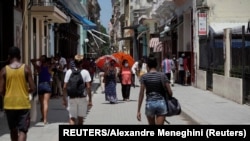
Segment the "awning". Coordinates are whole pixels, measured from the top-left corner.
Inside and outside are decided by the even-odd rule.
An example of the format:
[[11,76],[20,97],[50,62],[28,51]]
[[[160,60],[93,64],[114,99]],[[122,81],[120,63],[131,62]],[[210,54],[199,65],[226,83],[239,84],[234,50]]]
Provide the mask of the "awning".
[[80,15],[70,10],[70,14],[71,14],[76,18],[79,20],[82,25],[84,29],[96,29],[96,24],[88,20],[87,18],[83,17]]
[[161,40],[160,42],[158,37],[154,38],[151,38],[149,42],[149,47],[152,48],[153,48],[153,52],[162,52],[162,48],[163,46]]
[[242,26],[245,26],[246,32],[247,30],[248,24],[247,22],[239,23],[218,23],[212,22],[214,23],[210,23],[209,28],[210,32],[214,33],[215,34],[222,34],[224,33],[224,29],[228,28],[232,28],[232,33],[235,34],[242,34]]
[[69,14],[72,16],[72,20],[73,19],[80,24],[82,24],[83,28],[86,29],[96,29],[96,24],[92,22],[83,16],[86,16],[87,14],[87,12],[86,7],[77,0],[70,0],[72,1],[64,0],[60,0],[59,3],[62,4],[68,13]]

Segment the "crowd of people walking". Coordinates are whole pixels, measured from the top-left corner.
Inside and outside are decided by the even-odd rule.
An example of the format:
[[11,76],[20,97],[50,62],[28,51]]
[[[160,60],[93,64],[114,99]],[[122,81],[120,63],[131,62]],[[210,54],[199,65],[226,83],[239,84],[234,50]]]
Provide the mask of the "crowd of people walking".
[[[49,102],[51,98],[58,98],[62,97],[62,105],[64,105],[69,114],[69,124],[84,124],[83,120],[87,113],[87,108],[91,107],[92,105],[91,83],[95,73],[95,68],[94,59],[88,58],[80,58],[76,59],[76,56],[67,59],[63,57],[58,53],[53,57],[49,58],[45,55],[42,55],[38,58],[30,59],[32,66],[21,63],[21,55],[19,47],[10,47],[8,54],[9,57],[6,66],[2,68],[0,76],[0,94],[3,99],[3,109],[6,116],[10,132],[11,140],[16,140],[25,141],[27,138],[27,134],[33,114],[32,107],[33,107],[32,102],[37,96],[40,108],[41,117],[38,117],[45,127],[48,123],[49,125],[48,115],[50,108]],[[73,97],[67,93],[67,85],[73,69],[77,69],[81,70],[81,73],[84,84],[84,93],[88,96],[79,96]]]
[[[31,59],[32,66],[29,66],[20,63],[20,50],[16,47],[11,47],[9,53],[9,64],[1,70],[0,85],[0,92],[3,97],[4,95],[4,109],[6,113],[11,134],[11,138],[21,138],[25,140],[29,125],[25,122],[30,122],[29,118],[30,114],[31,104],[27,99],[21,102],[13,99],[12,93],[18,93],[20,98],[23,99],[27,97],[31,94],[37,94],[39,98],[40,110],[41,115],[40,120],[44,125],[49,124],[48,118],[49,102],[51,98],[58,98],[62,97],[62,104],[68,111],[69,124],[73,125],[75,124],[82,125],[87,114],[88,108],[92,106],[92,98],[91,87],[94,77],[99,73],[101,92],[106,95],[104,100],[111,104],[118,104],[117,86],[119,82],[121,86],[121,91],[122,101],[126,102],[130,102],[130,92],[132,87],[139,86],[140,90],[138,100],[138,108],[137,119],[141,121],[141,105],[145,94],[146,96],[146,105],[145,114],[148,120],[148,124],[164,124],[165,116],[167,112],[163,94],[164,86],[166,87],[169,95],[172,96],[172,91],[170,86],[174,86],[176,82],[187,86],[187,79],[190,75],[187,59],[183,53],[180,58],[176,59],[175,56],[170,57],[167,53],[165,57],[161,62],[157,62],[157,60],[152,53],[148,57],[144,57],[130,65],[127,59],[123,59],[121,63],[114,59],[105,62],[102,68],[95,66],[95,58],[85,58],[82,56],[77,55],[67,59],[62,57],[60,53],[56,53],[55,57],[49,58],[45,55],[42,55],[38,58]],[[82,84],[84,91],[77,95],[71,94],[69,90],[71,81],[71,77],[78,69],[82,80]],[[14,84],[21,87],[18,87],[19,92],[13,90]],[[136,85],[135,79],[139,79],[139,84]],[[34,68],[34,76],[32,76],[32,67]],[[12,81],[16,77],[19,81]],[[17,135],[17,130],[22,134]],[[28,87],[23,83],[29,83]],[[159,65],[161,69],[157,69]]]

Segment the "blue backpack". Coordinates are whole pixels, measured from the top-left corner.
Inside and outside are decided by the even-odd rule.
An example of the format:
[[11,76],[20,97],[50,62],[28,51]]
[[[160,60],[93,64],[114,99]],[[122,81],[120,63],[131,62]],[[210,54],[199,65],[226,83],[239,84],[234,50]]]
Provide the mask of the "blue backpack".
[[68,96],[73,97],[79,97],[86,96],[84,91],[85,87],[85,84],[81,75],[81,70],[78,70],[72,69],[72,74],[70,76],[69,80],[67,84],[67,92]]

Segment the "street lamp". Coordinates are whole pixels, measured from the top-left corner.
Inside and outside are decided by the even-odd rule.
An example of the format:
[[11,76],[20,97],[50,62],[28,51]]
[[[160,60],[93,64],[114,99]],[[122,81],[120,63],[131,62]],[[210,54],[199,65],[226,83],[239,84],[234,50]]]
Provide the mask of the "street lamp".
[[87,56],[87,45],[89,41],[88,37],[87,39],[86,37],[84,41],[85,42],[84,47],[85,48],[84,51],[86,58]]

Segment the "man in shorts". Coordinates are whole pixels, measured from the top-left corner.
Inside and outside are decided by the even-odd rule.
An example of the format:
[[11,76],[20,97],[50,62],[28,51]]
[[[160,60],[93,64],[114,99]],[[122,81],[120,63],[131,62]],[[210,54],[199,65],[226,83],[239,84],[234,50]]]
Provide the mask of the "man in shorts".
[[35,90],[35,84],[33,80],[31,71],[30,67],[24,64],[20,63],[21,56],[20,55],[20,49],[17,47],[11,47],[9,50],[9,64],[2,68],[0,76],[0,95],[4,95],[4,108],[7,118],[8,124],[10,131],[10,136],[12,141],[26,141],[28,129],[30,125],[30,114],[31,104],[29,98],[29,94],[33,93]]
[[[69,112],[69,124],[72,125],[82,125],[84,121],[84,117],[86,117],[87,113],[88,107],[92,106],[91,84],[91,77],[89,73],[86,69],[83,69],[81,68],[83,56],[81,55],[77,55],[74,57],[75,61],[75,68],[70,68],[72,69],[67,70],[64,81],[63,92],[64,90],[63,97],[63,104],[67,109]],[[80,72],[83,79],[83,82],[86,84],[84,89],[86,89],[87,95],[87,96],[86,97],[84,93],[78,96],[72,96],[69,94],[67,94],[67,88],[70,77],[72,73],[73,69],[82,71]],[[88,95],[88,100],[87,102],[87,97]]]

